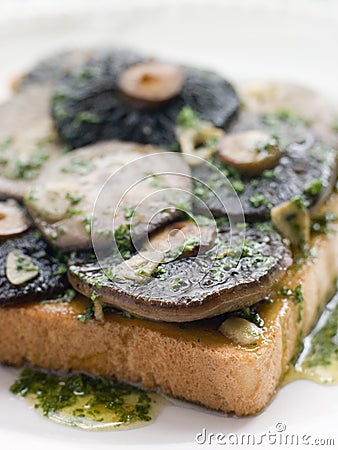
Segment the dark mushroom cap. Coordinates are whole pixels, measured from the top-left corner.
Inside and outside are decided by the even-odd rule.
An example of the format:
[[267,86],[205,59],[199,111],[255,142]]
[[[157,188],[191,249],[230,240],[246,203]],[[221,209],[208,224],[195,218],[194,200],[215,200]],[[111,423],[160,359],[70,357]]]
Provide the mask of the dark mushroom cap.
[[[215,155],[214,163],[228,178],[233,185],[241,202],[246,220],[251,222],[269,219],[271,208],[289,200],[296,196],[302,196],[305,206],[311,209],[320,205],[332,191],[337,175],[338,154],[336,149],[327,144],[313,132],[311,125],[296,115],[284,112],[276,111],[276,113],[258,114],[243,112],[236,123],[230,128],[228,136],[232,133],[238,134],[250,130],[262,130],[269,133],[277,142],[281,152],[281,156],[277,164],[269,170],[265,170],[256,176],[240,172],[228,164],[222,163],[219,158]],[[234,214],[233,206],[228,198],[228,191],[223,178],[210,180],[210,167],[203,164],[193,168],[193,174],[196,179],[206,183],[211,189],[215,189],[221,201],[207,188],[201,192],[197,190],[196,194],[202,198],[215,216],[219,217],[225,214]],[[200,188],[200,182],[196,186]]]
[[[252,228],[246,230],[244,246],[238,256],[237,251],[241,247],[243,235],[239,229],[232,230],[232,243],[230,249],[223,254],[219,247],[214,246],[201,255],[179,259],[158,266],[158,275],[151,276],[146,284],[128,280],[115,281],[113,277],[106,276],[108,267],[113,274],[116,267],[113,260],[105,262],[104,270],[96,263],[71,265],[68,276],[72,286],[81,293],[90,297],[94,292],[103,303],[129,312],[134,315],[156,320],[175,322],[191,321],[214,316],[225,312],[239,309],[256,303],[264,298],[284,275],[292,261],[289,250],[285,247],[279,235],[274,232],[267,234]],[[230,229],[224,229],[219,232],[219,242],[229,245]]]
[[[4,242],[0,244],[0,306],[9,306],[15,304],[37,300],[44,300],[50,298],[58,294],[63,294],[68,285],[64,271],[60,270],[60,260],[57,254],[40,236],[38,232],[34,231],[28,233]],[[31,280],[19,285],[14,286],[8,280],[6,276],[6,260],[9,252],[16,250],[30,257],[35,265],[39,268],[39,272],[37,276]]]
[[119,88],[119,81],[124,71],[128,70],[134,65],[154,61],[133,53],[116,51],[94,59],[85,64],[62,82],[55,91],[52,107],[52,112],[57,130],[61,139],[72,148],[77,148],[101,140],[114,139],[168,146],[172,145],[175,141],[174,129],[177,116],[184,106],[189,106],[195,110],[203,120],[209,121],[220,127],[226,127],[237,112],[239,105],[239,99],[233,87],[222,77],[214,73],[187,67],[181,67],[184,80],[180,92],[163,102],[140,102],[136,99],[132,99]]

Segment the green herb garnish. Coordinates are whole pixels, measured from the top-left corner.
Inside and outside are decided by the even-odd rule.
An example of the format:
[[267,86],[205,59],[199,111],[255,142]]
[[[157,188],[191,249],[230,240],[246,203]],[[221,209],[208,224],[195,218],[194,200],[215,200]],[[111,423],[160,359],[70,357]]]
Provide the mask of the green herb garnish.
[[309,183],[304,186],[303,190],[304,194],[310,195],[311,196],[315,196],[319,195],[323,187],[323,184],[321,180],[317,178],[315,178]]
[[185,128],[194,128],[198,126],[200,122],[200,120],[198,114],[191,107],[187,106],[184,106],[178,115],[176,120],[177,124],[178,125]]
[[61,168],[61,172],[82,175],[86,175],[91,172],[96,168],[95,164],[91,161],[83,158],[75,157],[69,161],[67,165]]
[[267,208],[272,208],[272,203],[266,199],[266,197],[262,194],[257,193],[257,194],[252,195],[249,199],[250,204],[255,208],[257,208],[264,205],[265,206],[269,207]]
[[101,377],[94,377],[84,374],[57,375],[27,368],[22,371],[19,379],[10,388],[12,393],[25,397],[30,397],[34,400],[35,408],[41,409],[45,417],[64,410],[76,417],[84,417],[99,422],[107,421],[107,417],[118,426],[141,421],[147,422],[151,420],[150,413],[153,400],[147,393],[135,387],[109,379]]
[[131,237],[130,226],[126,224],[122,224],[115,230],[114,234],[114,238],[117,246],[117,248],[123,258],[126,259],[130,258],[132,251],[133,247]]

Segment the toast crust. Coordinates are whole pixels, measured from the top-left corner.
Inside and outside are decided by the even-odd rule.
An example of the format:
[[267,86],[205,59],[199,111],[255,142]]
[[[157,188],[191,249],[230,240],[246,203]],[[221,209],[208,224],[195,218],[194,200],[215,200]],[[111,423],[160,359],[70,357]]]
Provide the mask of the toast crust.
[[[209,408],[243,416],[257,413],[267,406],[274,394],[290,360],[296,351],[300,333],[308,334],[318,314],[332,293],[338,272],[338,226],[333,224],[334,231],[313,238],[311,244],[311,255],[300,264],[291,266],[282,282],[273,290],[273,304],[261,304],[259,312],[265,322],[265,331],[256,346],[246,347],[234,344],[217,331],[220,322],[218,318],[180,325],[126,317],[118,313],[107,313],[103,322],[92,320],[82,324],[76,316],[83,312],[89,301],[78,295],[72,302],[50,301],[0,309],[0,361],[6,364],[20,366],[26,363],[42,368],[66,371],[70,369],[106,376],[115,376],[120,380],[138,383],[149,389],[159,389],[169,395],[203,405]],[[294,288],[301,283],[304,300],[302,317],[299,321],[299,305],[295,305],[291,298],[280,294],[281,285]],[[338,213],[338,197],[335,193],[326,204],[327,210]]]

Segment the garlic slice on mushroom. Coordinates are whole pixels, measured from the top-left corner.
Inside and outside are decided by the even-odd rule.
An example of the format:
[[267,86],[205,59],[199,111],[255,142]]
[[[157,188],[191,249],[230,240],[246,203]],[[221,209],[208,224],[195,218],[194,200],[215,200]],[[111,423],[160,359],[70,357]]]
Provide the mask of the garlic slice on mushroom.
[[27,218],[17,202],[14,200],[8,200],[4,202],[0,202],[0,238],[7,238],[15,236],[24,233],[29,228],[29,224]]
[[297,196],[288,201],[271,209],[271,219],[273,224],[283,237],[288,238],[292,246],[302,248],[310,241],[310,215],[308,210],[303,203],[302,198]]
[[185,258],[194,255],[200,251],[205,251],[213,245],[217,236],[215,228],[211,226],[203,226],[199,227],[192,221],[181,221],[183,222],[174,223],[155,233],[150,239],[143,250],[137,254],[119,264],[115,269],[113,275],[114,280],[119,282],[128,281],[134,281],[142,284],[147,282],[157,268],[162,263],[167,263],[178,258]]
[[129,280],[134,281],[140,283],[146,283],[149,278],[163,260],[163,254],[160,252],[149,251],[145,251],[141,254],[137,254],[133,256],[129,259],[119,264],[115,269],[113,276],[114,280],[121,282]]
[[187,163],[190,165],[198,165],[199,161],[195,158],[189,158],[189,156],[197,156],[205,160],[217,151],[217,143],[225,134],[223,130],[214,126],[212,123],[203,121],[198,121],[196,127],[188,128],[180,126],[176,127],[175,131],[177,139],[180,145],[181,151],[185,155]]
[[257,344],[258,339],[262,333],[262,329],[253,323],[245,319],[238,317],[230,317],[222,323],[218,329],[224,336],[233,341],[241,345],[253,345]]
[[261,130],[249,130],[241,132],[226,135],[219,143],[218,152],[220,160],[229,164],[249,176],[255,176],[267,169],[271,169],[276,166],[281,156],[281,152],[278,146],[276,139],[271,137],[271,135]]
[[39,273],[39,267],[35,265],[33,259],[29,256],[19,250],[15,249],[8,253],[6,261],[6,276],[9,282],[14,285],[20,285],[35,278]]
[[196,253],[203,253],[213,246],[217,237],[217,231],[214,225],[210,224],[211,225],[198,226],[193,220],[186,220],[171,224],[153,234],[146,246],[146,249],[154,251],[163,254],[164,263],[180,257],[185,258],[196,255]]

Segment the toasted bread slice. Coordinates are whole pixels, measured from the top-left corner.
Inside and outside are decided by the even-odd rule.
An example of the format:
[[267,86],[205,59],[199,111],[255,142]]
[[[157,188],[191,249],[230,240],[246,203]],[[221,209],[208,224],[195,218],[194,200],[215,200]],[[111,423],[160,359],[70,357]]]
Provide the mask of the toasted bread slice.
[[[46,369],[83,371],[137,383],[151,389],[159,389],[169,395],[200,404],[212,409],[235,413],[240,416],[258,413],[268,404],[274,394],[290,360],[294,356],[300,336],[309,332],[319,312],[332,293],[338,272],[338,239],[337,224],[334,231],[314,237],[311,242],[311,255],[291,267],[280,285],[276,286],[272,295],[273,303],[260,303],[259,312],[265,323],[265,329],[256,346],[241,346],[230,341],[217,330],[220,323],[220,318],[179,325],[125,317],[122,313],[107,313],[104,322],[93,320],[83,323],[76,319],[88,304],[88,300],[79,296],[71,302],[50,301],[22,306],[0,308],[0,361],[7,364],[19,366],[25,363]],[[296,305],[292,296],[283,296],[280,291],[282,285],[292,289],[301,284],[304,302]],[[333,194],[327,206],[328,210],[338,212],[338,196]]]

